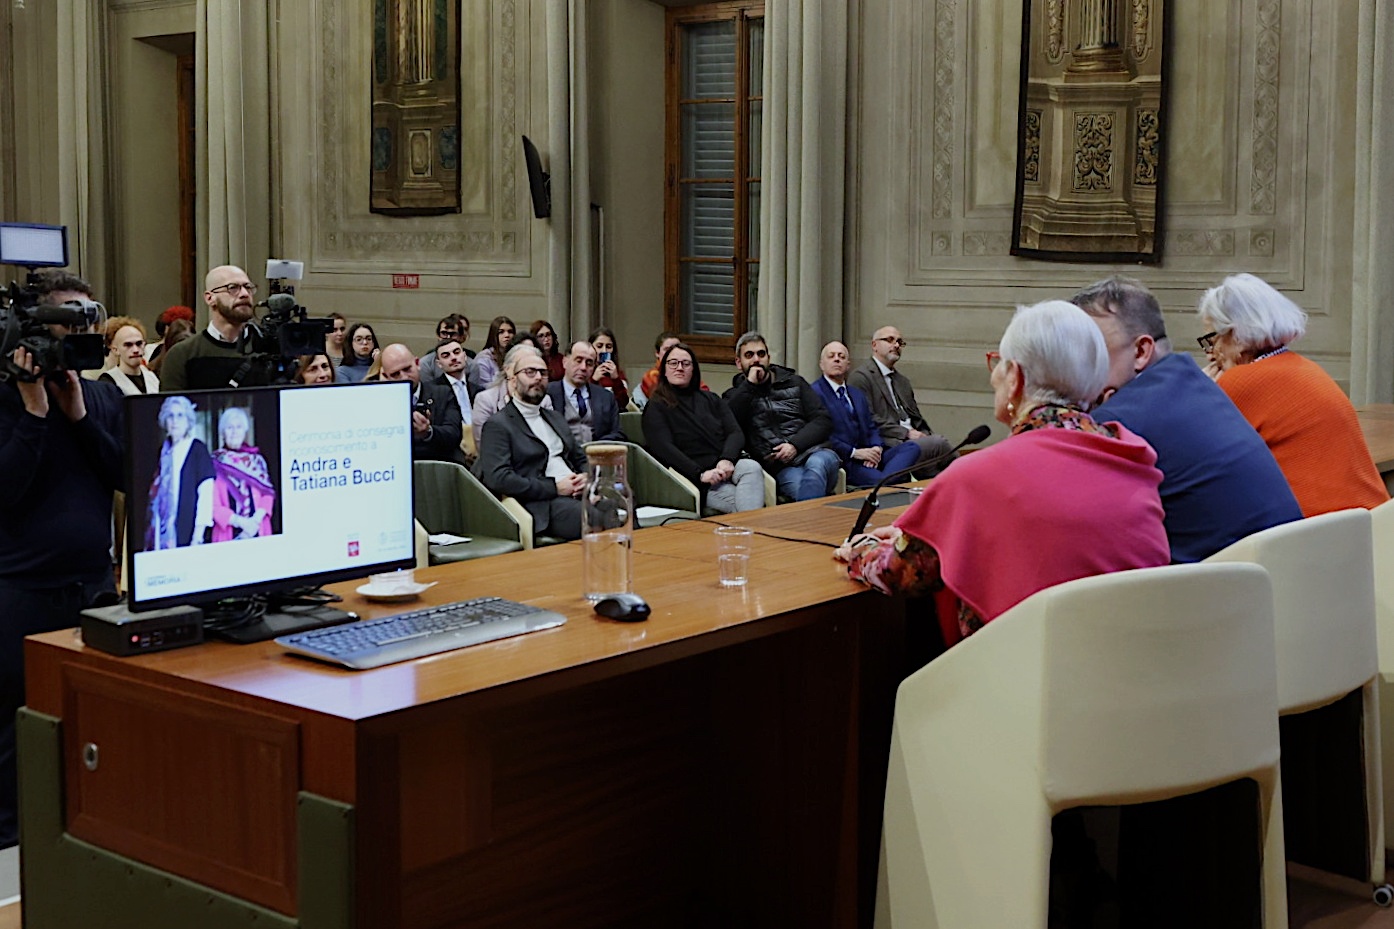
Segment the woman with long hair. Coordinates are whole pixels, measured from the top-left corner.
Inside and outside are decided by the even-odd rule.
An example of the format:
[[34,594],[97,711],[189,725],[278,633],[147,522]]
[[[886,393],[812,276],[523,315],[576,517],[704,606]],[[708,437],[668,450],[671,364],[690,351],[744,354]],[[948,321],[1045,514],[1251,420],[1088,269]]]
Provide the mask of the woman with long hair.
[[592,375],[592,381],[611,391],[621,412],[627,409],[629,402],[629,393],[624,371],[617,361],[617,344],[613,330],[606,327],[598,327],[590,335],[588,339],[597,353],[597,365]]
[[205,543],[205,534],[213,525],[212,501],[215,472],[212,458],[204,442],[194,434],[197,419],[194,402],[183,396],[169,396],[161,405],[157,420],[167,435],[161,446],[158,466],[149,491],[149,515],[145,550],[151,551]]
[[215,472],[212,541],[216,542],[264,537],[272,533],[271,514],[275,499],[275,491],[266,462],[256,446],[249,444],[251,419],[246,410],[240,407],[229,407],[223,411],[219,419],[220,446],[213,454]]
[[345,340],[345,352],[344,357],[335,374],[335,382],[340,383],[357,383],[363,381],[380,353],[380,347],[373,328],[365,323],[356,323],[348,328]]
[[555,330],[548,321],[540,319],[532,323],[529,331],[534,338],[548,370],[549,381],[560,381],[564,375],[564,366],[563,362],[566,352],[560,344],[560,339]]
[[646,448],[661,464],[671,467],[699,488],[704,508],[726,513],[754,510],[764,505],[764,470],[758,462],[740,455],[746,438],[724,398],[701,388],[700,366],[690,347],[678,341],[663,352],[659,362],[659,376],[642,416]]
[[478,354],[475,359],[474,372],[476,390],[484,389],[492,384],[502,368],[504,357],[512,345],[517,334],[517,327],[508,316],[496,316],[491,322],[483,349]]

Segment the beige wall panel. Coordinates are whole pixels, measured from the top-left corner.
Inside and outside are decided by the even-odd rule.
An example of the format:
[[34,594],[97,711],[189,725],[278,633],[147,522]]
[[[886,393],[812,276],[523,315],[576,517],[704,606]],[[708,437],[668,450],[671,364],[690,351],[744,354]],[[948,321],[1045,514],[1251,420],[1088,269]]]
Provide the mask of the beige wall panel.
[[[1138,275],[1154,288],[1168,313],[1168,326],[1184,348],[1197,333],[1192,311],[1201,291],[1232,271],[1253,270],[1288,292],[1314,315],[1304,349],[1342,379],[1349,366],[1351,212],[1355,55],[1341,53],[1336,37],[1355,33],[1358,0],[1317,5],[1309,0],[1261,0],[1174,8],[1170,41],[1166,239],[1163,264],[1154,268],[1050,263],[1010,257],[1010,190],[1014,189],[1019,9],[1006,3],[964,4],[955,0],[898,1],[862,6],[862,120],[857,153],[854,294],[846,325],[859,357],[867,353],[866,338],[877,325],[895,323],[911,342],[902,364],[947,433],[963,432],[990,411],[982,352],[995,345],[1015,305],[1068,294],[1113,270]],[[994,21],[1000,24],[996,45],[990,36]]]
[[176,54],[143,40],[147,38],[187,34],[191,52],[195,27],[195,4],[181,0],[157,6],[146,4],[111,4],[111,116],[118,259],[122,267],[119,293],[105,295],[111,312],[135,316],[145,322],[153,340],[153,321],[165,307],[182,302],[180,291],[179,193]]
[[[1240,56],[1237,3],[1188,4],[1179,14],[1174,4],[1166,46],[1173,64],[1167,77],[1167,119],[1168,151],[1173,160],[1183,158],[1190,170],[1167,172],[1165,193],[1172,215],[1192,215],[1233,209],[1238,95],[1236,74]],[[1187,61],[1186,67],[1174,66],[1177,61]]]
[[604,286],[600,309],[603,323],[615,329],[622,363],[632,383],[652,364],[652,339],[663,327],[664,271],[664,58],[665,16],[663,8],[647,0],[599,0],[588,5],[588,27],[592,112],[590,123],[592,197],[604,210],[604,253],[601,257]]
[[[462,213],[422,217],[389,217],[368,212],[372,0],[280,0],[278,157],[284,208],[279,218],[281,256],[306,261],[305,282],[297,289],[303,303],[319,314],[333,310],[374,323],[382,340],[404,340],[422,351],[431,343],[435,319],[450,312],[464,312],[473,320],[472,347],[479,349],[490,318],[503,313],[521,321],[547,315],[548,224],[532,217],[520,136],[527,133],[546,153],[545,4],[540,0],[465,0],[461,3]],[[394,273],[419,274],[418,290],[392,289]]]
[[969,59],[971,82],[967,101],[973,146],[965,165],[967,201],[963,212],[971,216],[985,210],[999,218],[1003,210],[1009,211],[1013,208],[1015,193],[1017,110],[1016,103],[1020,64],[1020,3],[1002,0],[969,4],[971,34],[963,52]]

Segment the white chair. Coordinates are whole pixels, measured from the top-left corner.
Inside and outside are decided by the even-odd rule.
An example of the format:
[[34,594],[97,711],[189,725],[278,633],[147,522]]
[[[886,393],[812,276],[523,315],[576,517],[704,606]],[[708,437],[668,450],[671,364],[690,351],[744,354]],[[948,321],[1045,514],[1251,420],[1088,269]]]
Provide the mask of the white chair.
[[[1374,587],[1380,685],[1380,709],[1382,725],[1394,726],[1394,570],[1389,569],[1394,563],[1394,501],[1390,501],[1371,511],[1374,564],[1384,568],[1375,572]],[[1381,732],[1382,759],[1385,776],[1383,795],[1385,843],[1394,838],[1394,732]]]
[[[1240,540],[1207,559],[1208,563],[1251,562],[1267,568],[1273,583],[1279,709],[1282,724],[1286,848],[1291,860],[1375,885],[1377,901],[1385,902],[1384,829],[1382,772],[1371,519],[1364,508],[1324,514],[1270,528]],[[1353,731],[1350,739],[1334,734],[1343,726]]]
[[1263,926],[1287,926],[1271,593],[1267,574],[1253,565],[1189,565],[1132,571],[1082,579],[1039,592],[905,680],[898,691],[887,785],[876,924],[879,929],[919,927],[1042,929],[1046,927],[1052,816],[1079,806],[1131,804],[1182,796],[1249,777],[1258,785]]

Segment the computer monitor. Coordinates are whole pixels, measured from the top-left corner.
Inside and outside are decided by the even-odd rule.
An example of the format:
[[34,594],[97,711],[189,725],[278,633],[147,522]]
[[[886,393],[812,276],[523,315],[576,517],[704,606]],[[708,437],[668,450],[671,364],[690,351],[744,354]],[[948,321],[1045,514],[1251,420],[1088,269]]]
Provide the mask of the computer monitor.
[[362,577],[415,565],[409,383],[237,388],[127,397],[127,603],[132,612],[184,604],[204,606],[226,598],[271,593]]

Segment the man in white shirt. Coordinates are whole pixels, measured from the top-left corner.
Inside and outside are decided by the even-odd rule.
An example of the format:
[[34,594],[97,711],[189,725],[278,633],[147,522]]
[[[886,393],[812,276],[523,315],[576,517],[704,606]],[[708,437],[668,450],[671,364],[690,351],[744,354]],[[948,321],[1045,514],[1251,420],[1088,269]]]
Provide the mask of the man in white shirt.
[[866,394],[871,403],[872,415],[887,450],[906,442],[914,442],[921,450],[921,460],[926,462],[924,470],[916,473],[923,477],[932,476],[953,460],[948,454],[951,446],[947,439],[933,433],[920,411],[910,381],[895,369],[906,343],[896,326],[884,326],[875,331],[871,343],[872,359],[848,375],[848,383]]
[[[444,384],[449,387],[460,407],[462,423],[462,436],[461,449],[468,463],[472,464],[477,457],[477,449],[472,426],[472,410],[475,392],[469,383],[467,375],[469,359],[460,340],[452,338],[442,340],[436,347],[434,358]],[[423,361],[419,372],[423,381],[431,380],[426,376],[426,366]]]
[[433,383],[420,380],[418,362],[411,350],[401,343],[394,343],[383,349],[380,357],[383,381],[407,381],[413,385],[412,410],[412,452],[414,460],[439,460],[466,465],[462,446],[462,414],[451,390],[444,382],[444,375]]
[[547,394],[551,399],[552,409],[563,411],[568,426],[579,444],[583,446],[592,441],[625,441],[625,434],[620,430],[618,406],[611,393],[598,385],[592,385],[591,378],[599,356],[588,341],[581,340],[572,345],[569,353],[563,358],[564,380],[547,384]]
[[573,540],[581,537],[581,498],[585,483],[585,456],[561,413],[541,406],[547,387],[547,369],[539,352],[524,349],[516,357],[517,368],[509,385],[510,401],[484,424],[475,473],[491,492],[517,499],[534,518],[534,535]]

